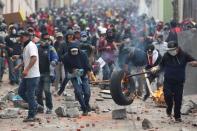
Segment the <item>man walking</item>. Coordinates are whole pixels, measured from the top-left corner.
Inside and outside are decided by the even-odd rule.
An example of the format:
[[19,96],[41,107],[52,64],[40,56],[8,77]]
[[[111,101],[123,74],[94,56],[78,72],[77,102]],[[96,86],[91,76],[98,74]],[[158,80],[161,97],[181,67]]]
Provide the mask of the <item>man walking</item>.
[[42,108],[42,107],[38,105],[35,99],[35,92],[38,86],[39,82],[40,75],[39,68],[39,63],[38,50],[35,44],[30,39],[30,34],[26,31],[22,31],[20,35],[20,40],[23,46],[24,46],[23,55],[23,64],[20,65],[16,68],[18,68],[23,65],[24,65],[24,68],[22,73],[23,77],[19,87],[18,93],[23,99],[23,100],[27,102],[28,104],[29,109],[27,118],[23,120],[25,121],[22,122],[31,122],[36,120],[35,118],[38,108]]
[[182,121],[181,116],[181,107],[183,94],[183,90],[185,79],[185,72],[187,63],[192,66],[195,67],[197,67],[197,61],[191,56],[185,52],[179,47],[178,48],[178,44],[176,41],[172,41],[168,43],[168,52],[164,54],[163,58],[160,65],[152,68],[151,71],[154,72],[158,71],[160,67],[164,72],[164,90],[163,88],[165,103],[166,101],[167,107],[166,112],[169,117],[171,117],[172,113],[173,106],[174,104],[174,117],[176,122],[180,122]]
[[[58,61],[58,56],[54,47],[50,45],[50,37],[48,33],[45,34],[42,34],[42,40],[40,46],[38,47],[39,59],[39,67],[41,75],[40,79],[39,86],[37,93],[37,99],[39,104],[43,106],[44,106],[43,99],[43,91],[44,91],[46,99],[45,98],[47,110],[46,113],[51,115],[53,106],[52,101],[52,97],[50,89],[50,66],[51,66],[55,67]],[[44,110],[43,111],[44,113]]]

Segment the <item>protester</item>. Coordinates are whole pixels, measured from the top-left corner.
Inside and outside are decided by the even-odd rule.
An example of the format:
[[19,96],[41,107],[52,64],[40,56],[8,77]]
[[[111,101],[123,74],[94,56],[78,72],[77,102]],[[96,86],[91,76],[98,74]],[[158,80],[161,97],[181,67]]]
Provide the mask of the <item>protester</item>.
[[68,52],[65,56],[63,60],[63,62],[66,70],[67,69],[69,73],[70,74],[68,74],[71,79],[72,85],[73,83],[74,91],[75,95],[81,106],[83,113],[82,115],[88,115],[88,112],[91,111],[90,104],[89,106],[90,94],[90,88],[87,75],[89,74],[91,70],[88,60],[87,56],[79,49],[78,44],[74,43],[72,44],[71,44],[68,50]]
[[[4,20],[0,21],[0,81],[2,80],[3,74],[6,70],[8,61],[9,76],[10,84],[14,85],[20,82],[20,77],[22,81],[19,92],[23,98],[30,106],[29,114],[27,121],[34,120],[37,108],[44,106],[43,99],[43,91],[45,92],[47,113],[51,113],[53,108],[52,95],[50,91],[50,83],[53,82],[52,87],[55,86],[55,94],[61,95],[65,90],[66,85],[70,88],[70,84],[66,84],[71,80],[74,87],[76,97],[79,101],[84,115],[86,115],[90,109],[89,101],[90,97],[90,89],[87,74],[91,80],[95,80],[93,73],[89,73],[93,70],[95,75],[97,80],[110,80],[113,70],[122,69],[127,73],[132,73],[141,72],[147,66],[147,70],[154,66],[158,65],[161,58],[159,54],[166,59],[173,57],[166,52],[167,43],[165,43],[173,40],[177,42],[179,32],[187,30],[195,31],[197,25],[191,18],[179,23],[173,20],[168,23],[156,19],[144,13],[139,13],[136,1],[128,1],[116,0],[116,2],[106,1],[101,0],[92,2],[88,1],[84,2],[79,1],[75,4],[71,4],[69,8],[65,7],[56,9],[41,9],[27,17],[26,21],[19,23],[16,22],[7,27]],[[20,76],[20,70],[14,70],[14,66],[19,63],[22,58],[27,68],[30,60],[35,62],[29,72],[28,77]],[[137,94],[142,97],[144,84],[144,80],[142,76],[133,76]],[[43,105],[38,107],[34,98],[33,98],[39,75],[38,68],[41,74],[37,95],[38,104]],[[20,38],[24,46],[21,47],[17,32],[24,29],[28,31],[21,35]],[[152,73],[149,77],[150,82],[159,76]],[[165,79],[164,86],[172,88],[168,84]],[[34,47],[33,42],[38,48],[39,57],[38,58],[37,49]],[[153,43],[155,50],[149,47]],[[103,60],[103,64],[99,63],[98,59]],[[106,83],[103,87],[107,88],[109,87]],[[28,52],[33,53],[26,57]],[[160,72],[159,78],[164,75]],[[23,72],[27,74],[26,67]],[[23,58],[21,54],[24,48]],[[27,85],[33,88],[27,89]],[[24,95],[28,91],[29,96]],[[38,111],[44,112],[44,108]],[[178,60],[182,59],[177,55]],[[32,50],[28,49],[32,46]],[[34,73],[31,70],[36,70]],[[150,96],[147,93],[146,97]],[[150,50],[147,50],[147,46]],[[179,75],[179,71],[176,75]],[[54,47],[56,51],[55,54]]]
[[21,45],[19,44],[19,40],[17,34],[17,30],[15,26],[14,25],[10,25],[8,31],[8,36],[6,36],[5,41],[6,45],[7,57],[8,63],[9,73],[9,77],[10,83],[11,85],[18,84],[19,84],[19,71],[15,72],[14,71],[14,67],[19,64],[20,60],[18,59],[14,61],[12,58],[13,55],[20,55],[22,51],[21,49]]
[[30,36],[29,32],[25,31],[22,31],[20,35],[20,40],[24,48],[23,53],[23,63],[17,67],[15,68],[17,69],[21,67],[22,66],[24,66],[23,72],[22,73],[23,77],[18,90],[18,94],[23,98],[23,100],[27,102],[29,107],[28,114],[27,118],[24,119],[24,122],[31,122],[36,120],[35,116],[36,116],[38,109],[43,109],[43,107],[39,105],[35,99],[35,94],[36,90],[38,87],[40,76],[39,65],[39,61],[38,50],[35,44],[30,40]]
[[163,89],[165,101],[167,105],[166,114],[170,117],[172,116],[172,112],[173,106],[174,104],[174,115],[175,121],[180,122],[182,121],[181,116],[181,108],[183,93],[183,88],[185,81],[185,72],[187,63],[192,66],[195,67],[197,67],[197,61],[191,56],[187,53],[183,51],[179,46],[178,48],[178,44],[176,41],[172,41],[168,43],[168,52],[164,54],[163,58],[159,66],[153,67],[151,70],[153,71],[151,72],[155,72],[159,70],[159,67],[164,71],[164,87]]
[[65,79],[64,78],[64,70],[62,60],[63,56],[66,52],[67,48],[66,50],[66,45],[63,34],[61,32],[57,32],[59,33],[56,33],[55,38],[56,36],[56,42],[55,40],[54,46],[58,54],[59,60],[56,67],[55,72],[56,72],[56,76],[54,85],[56,90],[60,89],[59,88],[60,79],[61,80]]
[[[50,86],[50,66],[51,66],[55,67],[58,61],[58,56],[54,47],[50,45],[50,37],[48,33],[44,33],[46,34],[42,34],[40,45],[38,48],[39,60],[39,65],[40,75],[41,73],[39,85],[37,92],[37,100],[40,105],[44,106],[43,99],[43,91],[45,94],[45,98],[47,110],[46,113],[51,115],[53,107],[52,96]],[[43,111],[44,113],[44,110]]]
[[[159,65],[162,59],[162,57],[158,50],[155,49],[154,44],[153,46],[152,44],[148,46],[147,49],[146,54],[147,52],[147,63],[145,69],[148,70],[155,66]],[[152,74],[147,74],[147,77],[149,81],[147,81],[151,84],[154,80],[157,80],[157,88],[161,86],[163,84],[161,84],[162,82],[160,78],[159,80],[160,74],[158,73],[150,73]],[[146,91],[144,96],[143,97],[144,102],[150,95],[150,90],[149,92],[148,86],[149,86],[147,82],[145,85],[145,89]]]

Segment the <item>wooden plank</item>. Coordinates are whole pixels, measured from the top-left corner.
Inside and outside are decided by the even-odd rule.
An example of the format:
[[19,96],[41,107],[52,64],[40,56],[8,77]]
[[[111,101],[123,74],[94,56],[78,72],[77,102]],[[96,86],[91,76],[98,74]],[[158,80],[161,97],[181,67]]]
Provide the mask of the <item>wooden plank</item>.
[[101,90],[100,93],[107,94],[111,94],[110,91],[111,90]]

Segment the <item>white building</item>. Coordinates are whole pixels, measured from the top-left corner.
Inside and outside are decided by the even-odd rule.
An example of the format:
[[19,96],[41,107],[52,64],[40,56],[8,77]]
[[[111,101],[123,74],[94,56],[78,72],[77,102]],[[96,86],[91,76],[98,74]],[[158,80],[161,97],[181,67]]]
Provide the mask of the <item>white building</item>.
[[[173,17],[173,10],[172,1],[174,0],[147,0],[147,1],[151,1],[151,3],[149,7],[148,8],[148,12],[149,16],[153,16],[155,19],[160,20],[167,22],[169,22]],[[178,9],[179,15],[179,21],[182,21],[183,19],[184,2],[184,0],[179,0],[178,0],[178,7],[179,11]],[[141,1],[145,1],[146,0],[139,0]],[[185,0],[186,1],[188,0]]]
[[24,15],[27,16],[35,12],[35,0],[0,0],[2,1],[4,5],[3,10],[3,14],[11,13],[16,12],[23,12]]
[[73,0],[36,0],[36,9],[39,10],[41,8],[62,8],[62,7],[70,5]]

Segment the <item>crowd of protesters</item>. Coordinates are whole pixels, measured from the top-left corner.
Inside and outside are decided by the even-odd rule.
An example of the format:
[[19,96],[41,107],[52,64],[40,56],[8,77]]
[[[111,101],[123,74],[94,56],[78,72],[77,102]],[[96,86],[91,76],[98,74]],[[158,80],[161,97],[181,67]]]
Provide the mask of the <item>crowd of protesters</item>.
[[[91,3],[77,3],[69,8],[53,9],[43,9],[27,17],[26,21],[22,23],[13,23],[8,25],[2,20],[0,24],[0,82],[7,66],[8,67],[10,84],[20,84],[19,89],[19,94],[29,105],[29,113],[26,121],[33,121],[37,111],[44,112],[43,91],[46,98],[46,113],[52,113],[53,108],[52,95],[50,89],[52,84],[54,85],[58,95],[62,94],[68,82],[71,81],[74,88],[75,97],[79,102],[84,115],[87,115],[90,110],[89,100],[91,95],[90,91],[89,80],[93,81],[101,72],[104,80],[109,80],[114,69],[121,68],[127,71],[135,69],[140,70],[146,66],[148,68],[153,66],[158,56],[160,60],[165,53],[167,46],[167,42],[173,41],[178,42],[176,34],[184,30],[197,29],[197,24],[191,20],[186,20],[180,23],[173,20],[168,23],[156,20],[152,17],[149,17],[145,14],[138,14],[138,7],[132,4],[126,2],[118,1],[114,3],[97,2]],[[142,90],[143,84],[139,77],[135,77],[138,95],[142,95]],[[102,67],[98,61],[100,57],[105,63]],[[156,54],[156,58],[154,57],[150,59],[148,54]],[[146,93],[144,100],[147,98]],[[154,63],[151,63],[153,58]],[[24,71],[21,67],[24,66]],[[37,99],[35,100],[34,95]],[[23,63],[23,65],[18,64]]]

